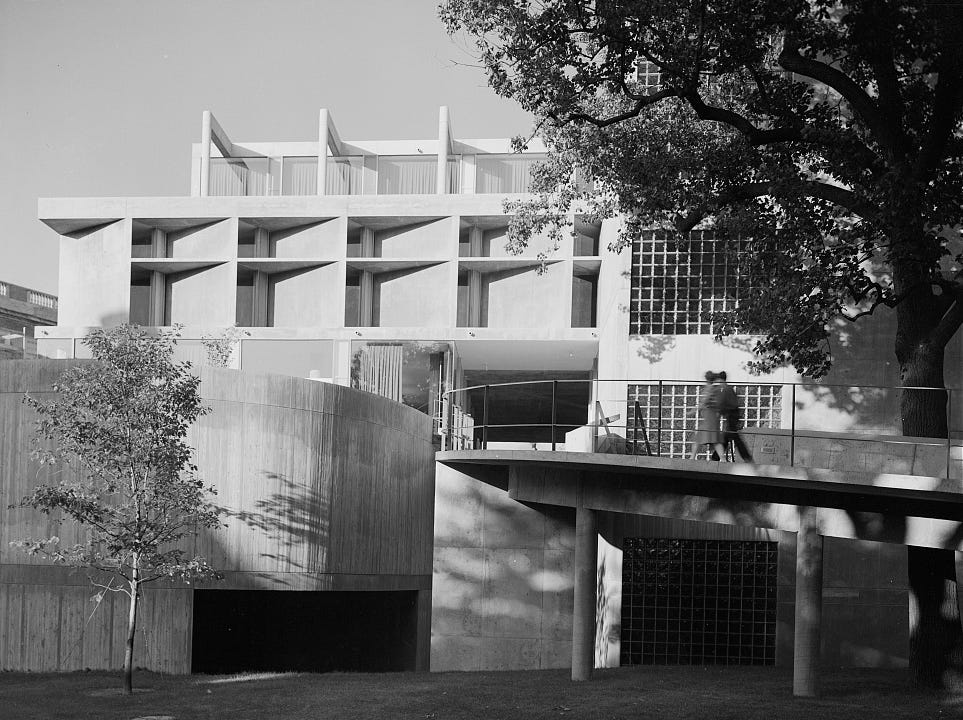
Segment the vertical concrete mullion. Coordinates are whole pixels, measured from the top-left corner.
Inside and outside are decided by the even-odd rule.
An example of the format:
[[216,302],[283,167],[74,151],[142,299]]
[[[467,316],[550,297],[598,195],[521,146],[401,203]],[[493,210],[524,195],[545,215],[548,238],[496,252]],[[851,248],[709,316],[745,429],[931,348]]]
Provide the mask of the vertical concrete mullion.
[[211,152],[211,138],[212,128],[211,115],[210,111],[203,111],[202,120],[201,154],[200,183],[199,191],[200,196],[205,197],[209,195],[209,183]]
[[597,558],[598,554],[597,525],[597,514],[595,510],[586,508],[580,504],[576,509],[575,561],[572,660],[572,681],[584,681],[590,679],[594,663],[596,626]]
[[[165,322],[166,288],[166,276],[160,272],[154,270],[151,274],[150,292],[149,321],[150,326],[162,326]],[[151,255],[156,258],[167,258],[169,254],[166,233],[161,229],[153,228],[151,232]]]
[[812,507],[799,507],[800,524],[797,536],[794,648],[793,671],[793,695],[801,697],[816,697],[817,672],[820,652],[820,632],[822,601],[823,559],[823,539],[819,532],[817,508]]
[[316,189],[319,196],[323,196],[327,194],[326,183],[326,169],[327,165],[329,128],[329,114],[327,109],[320,109],[319,114],[319,139]]
[[[480,271],[470,269],[468,279],[468,303],[469,311],[468,326],[473,327],[481,327],[483,315],[482,308],[482,277]],[[483,233],[481,229],[473,226],[469,230],[469,256],[474,257],[483,257]]]
[[[373,273],[367,270],[362,270],[360,280],[360,315],[359,326],[370,327],[374,325],[373,310],[373,301],[374,277]],[[363,227],[361,233],[361,258],[372,258],[376,256],[376,239],[374,230],[368,227]]]
[[262,271],[256,271],[254,274],[254,291],[252,319],[253,325],[257,327],[264,327],[268,326],[268,304],[269,283],[268,274]]
[[441,106],[439,109],[438,140],[436,186],[436,194],[447,194],[447,166],[449,147],[449,115],[447,106]]

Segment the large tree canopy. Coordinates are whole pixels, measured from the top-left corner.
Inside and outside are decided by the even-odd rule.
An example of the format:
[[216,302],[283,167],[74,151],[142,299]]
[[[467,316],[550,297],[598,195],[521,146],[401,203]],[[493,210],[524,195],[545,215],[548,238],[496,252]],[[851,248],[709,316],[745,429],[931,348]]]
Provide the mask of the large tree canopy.
[[[689,229],[711,227],[739,240],[749,289],[735,311],[715,318],[719,332],[760,334],[757,365],[763,369],[790,361],[804,374],[820,377],[832,361],[829,339],[834,324],[863,317],[883,306],[894,308],[897,320],[896,353],[904,386],[943,387],[943,352],[963,321],[963,284],[953,240],[963,217],[963,137],[960,130],[963,89],[963,2],[778,0],[446,0],[440,11],[451,32],[465,31],[476,40],[493,89],[533,112],[551,155],[536,179],[537,201],[517,204],[513,238],[520,244],[533,230],[552,229],[576,201],[599,216],[625,215],[629,220],[623,240],[642,227],[674,228],[683,246]],[[944,393],[903,393],[902,414],[906,434],[946,437]],[[574,180],[573,167],[595,182],[592,192]],[[658,68],[657,83],[644,69]]]

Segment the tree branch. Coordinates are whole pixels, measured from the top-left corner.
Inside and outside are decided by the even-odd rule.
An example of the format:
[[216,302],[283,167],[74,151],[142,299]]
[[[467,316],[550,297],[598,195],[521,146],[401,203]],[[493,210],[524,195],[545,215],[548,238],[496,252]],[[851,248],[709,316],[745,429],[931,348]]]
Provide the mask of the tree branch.
[[823,62],[804,57],[799,52],[799,43],[786,37],[778,61],[780,66],[787,70],[813,79],[830,87],[843,97],[880,144],[895,156],[902,152],[901,144],[891,128],[882,119],[879,108],[870,96],[855,82],[843,72]]
[[728,125],[742,134],[750,144],[755,146],[782,142],[799,141],[803,140],[801,125],[763,129],[758,127],[742,115],[731,110],[714,106],[707,105],[697,91],[693,89],[688,89],[681,95],[690,105],[699,118]]
[[584,112],[571,112],[563,119],[553,112],[547,115],[557,122],[564,123],[578,121],[584,121],[601,128],[610,126],[638,116],[644,108],[667,98],[679,96],[679,92],[670,88],[665,88],[647,96],[638,99],[632,108],[620,114],[603,119],[597,118]]
[[931,340],[941,348],[945,348],[953,337],[963,324],[963,286],[959,283],[947,283],[939,283],[944,289],[953,291],[954,299],[942,317],[931,335]]
[[[780,184],[771,182],[756,182],[733,187],[719,194],[715,201],[692,209],[685,215],[678,218],[674,224],[679,232],[689,232],[704,219],[720,208],[733,202],[747,200],[768,195],[779,197]],[[826,183],[813,181],[801,183],[800,187],[803,195],[828,201],[846,209],[864,219],[871,218],[879,212],[878,208],[863,200],[848,189]]]

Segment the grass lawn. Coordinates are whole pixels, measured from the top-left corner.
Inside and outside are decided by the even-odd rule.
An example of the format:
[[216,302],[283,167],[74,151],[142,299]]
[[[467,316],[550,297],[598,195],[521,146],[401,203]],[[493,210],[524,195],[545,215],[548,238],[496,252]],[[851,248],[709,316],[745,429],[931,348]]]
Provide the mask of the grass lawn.
[[419,718],[423,720],[518,718],[637,718],[658,719],[662,718],[842,720],[848,718],[898,719],[963,718],[963,694],[918,692],[909,687],[908,670],[850,670],[824,673],[821,679],[822,696],[815,700],[794,699],[791,694],[791,670],[747,667],[645,667],[597,671],[591,682],[572,684],[567,671],[414,674],[303,674],[220,676],[167,676],[141,672],[135,674],[135,687],[143,690],[128,698],[118,693],[122,681],[118,673],[29,674],[0,672],[0,719],[11,720],[86,718],[129,720],[149,716],[211,720],[336,718],[340,720],[382,718]]

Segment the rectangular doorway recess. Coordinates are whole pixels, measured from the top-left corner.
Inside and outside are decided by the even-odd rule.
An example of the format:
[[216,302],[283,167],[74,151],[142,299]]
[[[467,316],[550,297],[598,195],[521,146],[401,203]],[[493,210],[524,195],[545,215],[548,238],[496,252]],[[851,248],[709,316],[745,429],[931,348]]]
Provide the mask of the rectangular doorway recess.
[[741,541],[626,538],[623,545],[623,576],[620,665],[673,664],[774,665],[776,632],[777,542]]
[[192,673],[230,673],[260,671],[326,672],[331,671],[374,672],[415,670],[417,631],[417,591],[293,591],[212,589],[194,591],[192,643]]

